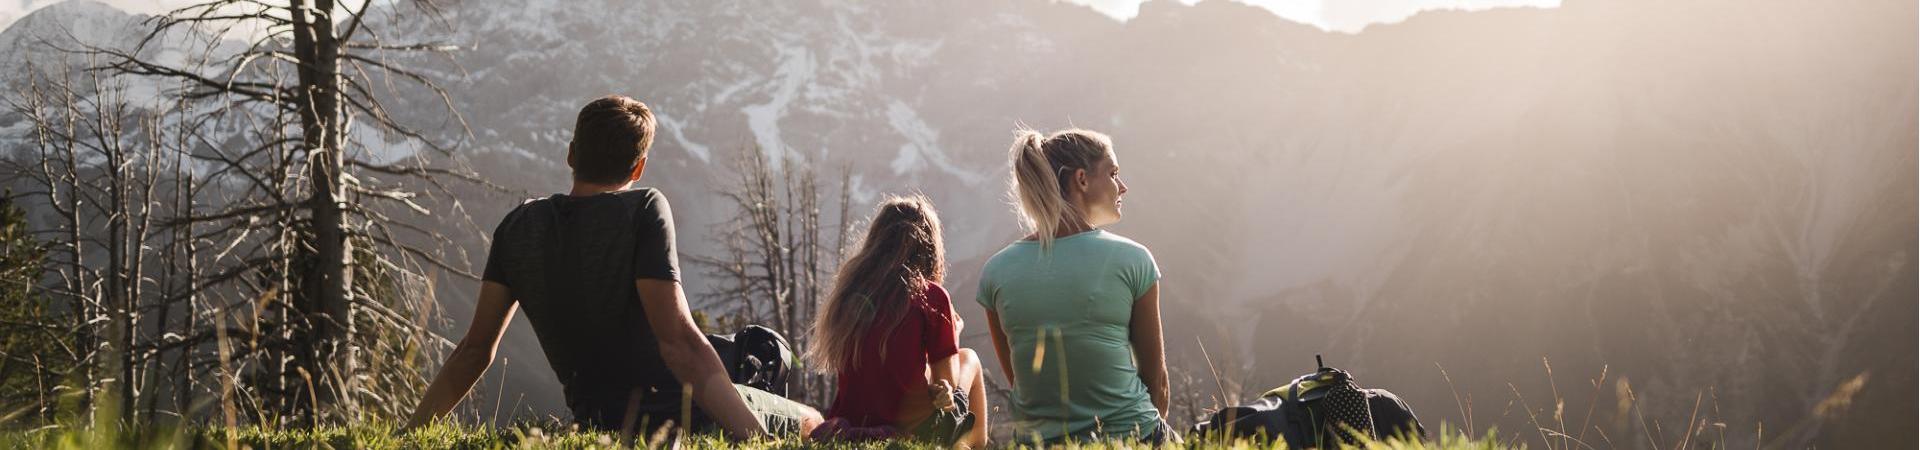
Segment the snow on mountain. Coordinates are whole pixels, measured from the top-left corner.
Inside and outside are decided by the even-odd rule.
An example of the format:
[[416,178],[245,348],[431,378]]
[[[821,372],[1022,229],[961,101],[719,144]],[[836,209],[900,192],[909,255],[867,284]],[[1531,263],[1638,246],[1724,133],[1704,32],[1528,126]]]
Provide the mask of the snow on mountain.
[[790,150],[782,138],[780,124],[802,87],[811,85],[816,66],[809,51],[802,47],[779,46],[777,54],[778,68],[774,76],[774,88],[766,102],[742,107],[741,112],[747,116],[748,125],[754,135],[757,145],[779,164]]
[[[1447,419],[1453,390],[1497,401],[1517,388],[1532,396],[1550,387],[1537,373],[1543,355],[1564,375],[1625,374],[1654,415],[1685,415],[1694,390],[1712,386],[1729,424],[1794,424],[1852,368],[1874,373],[1854,420],[1819,433],[1830,447],[1911,447],[1911,438],[1886,435],[1912,417],[1913,392],[1915,245],[1913,3],[1575,2],[1558,9],[1432,12],[1356,34],[1327,33],[1233,2],[1148,2],[1125,24],[1075,5],[1023,0],[967,2],[493,0],[450,4],[442,22],[395,14],[388,40],[441,39],[466,47],[454,61],[415,61],[443,75],[474,134],[455,155],[496,182],[537,194],[565,189],[564,153],[577,107],[600,94],[627,93],[653,105],[662,127],[644,184],[664,188],[675,201],[684,252],[712,252],[707,229],[730,215],[717,193],[731,179],[725,164],[742,148],[808,161],[830,179],[849,166],[859,217],[880,193],[926,192],[943,209],[955,298],[970,298],[981,262],[1018,234],[1004,193],[1007,147],[1014,127],[1087,127],[1111,133],[1129,185],[1127,219],[1112,228],[1152,248],[1164,274],[1163,308],[1175,372],[1206,374],[1199,344],[1250,387],[1297,374],[1315,353],[1400,393],[1424,412]],[[513,380],[550,380],[524,327],[508,336]],[[462,198],[482,229],[518,199]],[[554,412],[550,385],[516,386],[540,412]],[[7,65],[31,48],[10,28],[0,38]],[[410,103],[405,118],[436,115],[424,101]],[[960,300],[955,307],[979,324],[979,306]],[[1512,416],[1493,420],[1506,430],[1529,425]],[[1457,387],[1435,376],[1436,362],[1452,372]],[[447,282],[449,305],[470,298]],[[965,342],[984,347],[977,325]]]
[[47,62],[58,59],[58,48],[77,49],[83,46],[126,47],[140,36],[137,32],[145,16],[127,14],[106,4],[91,0],[72,0],[59,3],[34,11],[7,27],[0,38],[0,68],[11,74],[21,69],[21,65],[31,62]]
[[[1572,4],[1559,9],[1432,13],[1351,35],[1321,32],[1237,3],[1150,2],[1123,24],[1072,5],[1024,2],[826,2],[588,3],[595,17],[562,10],[499,32],[560,42],[506,47],[484,44],[462,61],[487,73],[468,82],[487,127],[565,128],[577,103],[608,91],[636,95],[673,118],[657,158],[691,163],[653,179],[687,205],[722,205],[704,196],[725,171],[711,155],[755,144],[769,155],[852,166],[863,194],[925,190],[946,213],[956,297],[971,297],[974,267],[1016,234],[1004,195],[1006,145],[1015,126],[1096,128],[1113,134],[1129,181],[1129,219],[1114,228],[1153,248],[1166,276],[1167,321],[1179,355],[1192,355],[1197,337],[1262,384],[1293,373],[1307,354],[1329,352],[1383,385],[1399,385],[1421,405],[1446,405],[1449,387],[1430,374],[1435,361],[1473,365],[1481,394],[1499,394],[1548,354],[1558,369],[1584,374],[1608,363],[1664,397],[1684,398],[1690,386],[1717,385],[1724,405],[1770,422],[1792,421],[1789,407],[1758,393],[1771,389],[1814,391],[1831,376],[1755,381],[1726,368],[1786,362],[1727,363],[1718,355],[1758,353],[1756,345],[1724,339],[1797,323],[1767,296],[1831,298],[1818,283],[1793,288],[1750,281],[1783,273],[1805,280],[1832,279],[1844,267],[1913,266],[1909,249],[1911,217],[1863,214],[1858,204],[1914,204],[1882,168],[1911,166],[1911,120],[1869,120],[1866,127],[1844,127],[1829,121],[1912,115],[1911,70],[1876,66],[1874,58],[1910,61],[1911,45],[1869,44],[1878,33],[1911,29],[1883,20],[1841,31],[1860,17],[1911,17],[1891,4],[1812,12],[1785,5]],[[1852,302],[1824,302],[1825,317],[1877,310],[1910,317],[1911,304],[1866,289]],[[1795,342],[1826,342],[1846,326],[1836,322],[1776,334]],[[1776,28],[1828,36],[1816,44],[1758,45]],[[520,15],[510,5],[474,2],[469,13]],[[1721,327],[1690,327],[1683,317],[1739,317]],[[721,216],[686,205],[683,222],[715,223]],[[1913,278],[1895,271],[1865,277],[1899,286]],[[552,155],[561,142],[527,142],[529,153]],[[1647,24],[1630,19],[1649,9],[1673,15]],[[1793,238],[1774,243],[1750,234],[1767,228]],[[469,39],[489,43],[494,31],[462,27]],[[1637,323],[1656,330],[1630,337],[1616,332]],[[1882,234],[1840,236],[1848,227],[1868,227]],[[1803,111],[1817,111],[1773,119],[1767,111]],[[1836,253],[1860,266],[1822,262]],[[1793,149],[1844,148],[1814,156]]]

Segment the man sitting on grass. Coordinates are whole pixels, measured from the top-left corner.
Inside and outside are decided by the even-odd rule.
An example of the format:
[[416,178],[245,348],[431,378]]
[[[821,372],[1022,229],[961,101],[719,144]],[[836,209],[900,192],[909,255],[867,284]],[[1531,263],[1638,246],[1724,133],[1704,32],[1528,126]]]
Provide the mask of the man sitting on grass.
[[[650,188],[627,189],[642,176],[656,123],[648,107],[629,97],[609,96],[589,102],[579,114],[566,161],[573,170],[572,192],[528,201],[506,215],[495,231],[473,320],[412,415],[407,428],[416,427],[446,414],[460,401],[490,365],[502,335],[516,308],[523,307],[561,384],[575,421],[586,427],[646,436],[671,422],[700,431],[718,427],[737,440],[766,435],[805,435],[822,420],[816,410],[762,390],[733,384],[714,349],[695,324],[680,286],[671,209],[660,192]],[[691,397],[692,411],[683,410],[683,398]]]

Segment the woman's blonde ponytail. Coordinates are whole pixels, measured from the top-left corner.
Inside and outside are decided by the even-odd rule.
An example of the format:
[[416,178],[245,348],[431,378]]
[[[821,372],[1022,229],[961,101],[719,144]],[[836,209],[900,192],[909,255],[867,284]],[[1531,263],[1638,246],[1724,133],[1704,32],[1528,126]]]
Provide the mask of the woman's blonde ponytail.
[[1077,129],[1064,130],[1047,137],[1031,129],[1016,130],[1016,136],[1010,151],[1013,168],[1012,195],[1019,205],[1019,219],[1023,226],[1034,235],[1044,249],[1049,248],[1063,224],[1070,219],[1078,221],[1080,214],[1075,205],[1065,199],[1067,188],[1062,182],[1061,176],[1083,169],[1090,169],[1093,164],[1108,157],[1111,146],[1107,137],[1097,132]]

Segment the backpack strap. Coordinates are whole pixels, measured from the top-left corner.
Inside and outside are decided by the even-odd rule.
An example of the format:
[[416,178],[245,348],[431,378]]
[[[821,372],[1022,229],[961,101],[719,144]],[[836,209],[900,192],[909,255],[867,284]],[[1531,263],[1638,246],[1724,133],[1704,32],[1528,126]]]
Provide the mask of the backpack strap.
[[1300,388],[1301,382],[1296,381],[1287,387],[1288,393],[1286,398],[1282,399],[1281,409],[1285,417],[1285,424],[1282,428],[1281,433],[1289,448],[1318,448],[1320,434],[1315,426],[1318,422],[1317,418],[1312,416],[1313,412],[1310,408],[1306,408],[1300,398]]

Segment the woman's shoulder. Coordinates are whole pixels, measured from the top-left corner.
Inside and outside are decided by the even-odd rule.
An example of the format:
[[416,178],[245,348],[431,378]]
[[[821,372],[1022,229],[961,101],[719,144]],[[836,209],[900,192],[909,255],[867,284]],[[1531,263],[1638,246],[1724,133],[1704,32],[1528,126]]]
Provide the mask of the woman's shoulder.
[[1031,241],[1023,241],[1017,240],[1007,244],[988,258],[985,267],[990,270],[995,267],[1002,266],[1009,264],[1019,255],[1031,253],[1034,249],[1032,245],[1022,245]]
[[1092,241],[1100,245],[1112,247],[1138,253],[1149,257],[1151,253],[1147,247],[1130,238],[1104,230],[1101,230],[1092,237]]

